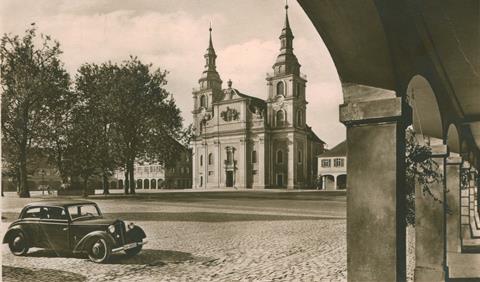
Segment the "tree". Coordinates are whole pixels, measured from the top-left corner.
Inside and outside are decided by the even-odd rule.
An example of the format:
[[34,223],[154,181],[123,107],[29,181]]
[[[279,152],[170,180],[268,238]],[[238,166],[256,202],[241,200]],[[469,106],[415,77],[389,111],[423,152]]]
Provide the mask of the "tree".
[[170,94],[165,89],[167,72],[159,69],[152,70],[152,64],[144,64],[135,57],[130,57],[130,59],[122,63],[118,68],[115,78],[116,92],[111,97],[112,118],[113,122],[110,128],[114,146],[114,150],[120,153],[128,178],[130,190],[125,192],[135,194],[134,162],[139,159],[150,161],[166,162],[173,158],[172,153],[173,144],[177,141],[173,140],[181,135],[182,121],[179,110]]
[[[109,185],[108,180],[118,166],[118,157],[112,148],[115,147],[114,141],[111,137],[111,133],[110,128],[114,121],[113,116],[114,111],[111,106],[111,100],[113,96],[119,90],[118,81],[116,76],[119,70],[117,66],[110,63],[105,63],[100,65],[94,64],[85,64],[81,66],[76,77],[76,93],[84,100],[83,105],[88,107],[91,115],[95,120],[95,127],[99,127],[96,137],[99,155],[97,157],[99,168],[101,172],[103,183],[103,194],[109,194]],[[89,135],[89,132],[84,133]]]
[[36,47],[36,29],[33,23],[31,28],[27,29],[23,38],[4,34],[1,40],[0,49],[2,96],[1,112],[2,116],[2,146],[6,157],[6,161],[12,165],[18,174],[18,193],[20,197],[30,197],[29,188],[27,184],[27,162],[29,149],[33,146],[38,146],[40,142],[40,133],[42,129],[42,121],[49,119],[51,113],[57,110],[54,102],[62,95],[69,91],[70,79],[59,58],[61,52],[59,43],[48,36],[41,35],[41,42],[40,47]]

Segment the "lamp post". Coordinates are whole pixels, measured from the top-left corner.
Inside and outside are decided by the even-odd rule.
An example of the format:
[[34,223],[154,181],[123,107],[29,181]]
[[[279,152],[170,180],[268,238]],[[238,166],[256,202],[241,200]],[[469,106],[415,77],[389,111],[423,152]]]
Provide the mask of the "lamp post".
[[41,179],[42,195],[44,195],[44,190],[45,192],[44,185],[44,178],[46,173],[44,169],[41,169],[39,172],[40,175],[42,180]]

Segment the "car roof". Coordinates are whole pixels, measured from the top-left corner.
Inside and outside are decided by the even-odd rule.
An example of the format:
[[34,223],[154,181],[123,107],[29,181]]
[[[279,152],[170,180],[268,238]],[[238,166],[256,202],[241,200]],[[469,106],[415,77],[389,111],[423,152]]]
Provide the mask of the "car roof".
[[30,203],[25,206],[26,207],[39,206],[62,206],[62,207],[75,205],[90,204],[96,204],[95,202],[84,200],[73,200],[69,199],[63,200],[53,199],[55,200],[46,200],[35,202]]

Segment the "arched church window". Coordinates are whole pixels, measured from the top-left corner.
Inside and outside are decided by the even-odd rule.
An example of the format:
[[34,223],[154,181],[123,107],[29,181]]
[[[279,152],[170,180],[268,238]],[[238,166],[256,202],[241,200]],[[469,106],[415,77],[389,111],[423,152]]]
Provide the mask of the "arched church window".
[[282,164],[283,162],[283,154],[282,150],[278,150],[277,153],[277,157],[276,155],[277,162],[278,164]]
[[230,150],[228,150],[227,153],[227,162],[230,163],[233,161],[233,152]]
[[252,163],[256,163],[257,161],[257,154],[256,150],[253,150],[252,153]]
[[285,123],[285,111],[281,110],[279,110],[278,112],[277,110],[276,117],[276,122],[277,126],[283,126]]
[[200,158],[200,166],[203,166],[203,155],[201,155]]
[[296,96],[299,97],[301,93],[301,85],[302,84],[298,83],[296,85]]
[[213,155],[211,152],[208,157],[208,164],[211,165],[213,164]]
[[207,105],[207,97],[204,95],[203,94],[200,98],[200,106],[202,107],[206,107]]
[[298,160],[298,164],[301,164],[303,160],[303,158],[302,151],[300,150],[298,150],[298,154],[297,158]]
[[285,95],[284,83],[281,81],[277,83],[276,91],[277,95]]

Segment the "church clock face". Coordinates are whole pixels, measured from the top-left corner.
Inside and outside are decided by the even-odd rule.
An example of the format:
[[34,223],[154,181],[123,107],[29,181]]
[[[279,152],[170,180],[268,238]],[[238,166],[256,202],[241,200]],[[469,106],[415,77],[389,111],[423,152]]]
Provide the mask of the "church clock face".
[[282,108],[284,103],[284,96],[282,95],[277,95],[275,98],[275,100],[274,107],[278,109]]

